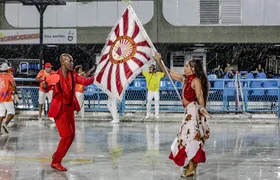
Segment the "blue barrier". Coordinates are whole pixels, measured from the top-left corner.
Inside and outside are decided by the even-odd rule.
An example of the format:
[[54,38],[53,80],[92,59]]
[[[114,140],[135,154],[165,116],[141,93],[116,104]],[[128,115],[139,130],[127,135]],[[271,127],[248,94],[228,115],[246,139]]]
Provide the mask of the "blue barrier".
[[[209,81],[210,89],[207,107],[208,111],[213,113],[230,112],[241,112],[244,106],[245,112],[257,112],[261,113],[270,112],[279,114],[280,98],[280,79],[242,79],[241,83],[244,101],[241,106],[237,104],[237,95],[233,79],[211,79]],[[140,111],[144,112],[146,109],[146,98],[147,92],[145,79],[141,78],[136,78],[128,87],[124,95],[122,100],[119,104],[119,109],[121,114],[125,112]],[[161,82],[160,91],[160,111],[171,112],[183,112],[183,107],[170,81],[166,78]],[[107,111],[107,102],[108,98],[107,95],[93,84],[85,88],[85,103],[86,111]],[[38,108],[38,87],[30,86],[18,86],[20,103],[16,108],[20,109],[30,110]],[[182,90],[182,83],[178,82],[174,82],[180,94]],[[18,81],[34,81],[34,79],[18,78],[14,78]],[[241,103],[241,92],[238,88],[239,100]]]

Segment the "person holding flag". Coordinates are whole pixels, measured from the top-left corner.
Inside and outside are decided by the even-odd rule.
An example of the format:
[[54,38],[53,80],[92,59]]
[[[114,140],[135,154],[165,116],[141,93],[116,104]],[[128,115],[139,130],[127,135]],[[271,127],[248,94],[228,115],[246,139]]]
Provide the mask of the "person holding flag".
[[118,102],[117,98],[113,97],[115,98],[111,98],[110,96],[108,96],[107,107],[110,112],[112,116],[112,118],[113,120],[109,122],[112,124],[116,124],[120,122],[119,114],[118,109]]
[[204,148],[204,144],[210,135],[210,129],[206,117],[211,117],[206,110],[206,104],[208,99],[209,87],[208,80],[203,68],[201,60],[191,60],[187,62],[184,68],[184,74],[181,74],[173,72],[167,72],[162,60],[160,53],[156,53],[155,58],[162,70],[169,74],[173,80],[183,82],[182,95],[182,102],[185,109],[185,113],[184,118],[180,127],[178,135],[175,139],[171,147],[171,151],[169,158],[175,162],[178,166],[184,166],[185,170],[181,177],[188,177],[196,175],[196,170],[198,163],[204,163],[206,160],[206,156]]
[[101,58],[97,67],[95,74],[95,80],[94,84],[99,88],[105,92],[111,99],[115,99],[120,101],[126,89],[136,76],[140,74],[145,65],[150,63],[154,51],[153,49],[153,45],[146,32],[135,13],[132,7],[128,6],[124,11],[124,12],[117,24],[113,28],[107,39],[107,41],[101,53]]

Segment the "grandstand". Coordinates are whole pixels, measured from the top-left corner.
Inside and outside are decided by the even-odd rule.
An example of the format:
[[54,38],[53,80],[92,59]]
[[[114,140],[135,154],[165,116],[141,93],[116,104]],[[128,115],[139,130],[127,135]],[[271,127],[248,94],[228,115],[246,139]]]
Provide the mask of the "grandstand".
[[[278,113],[279,97],[280,92],[279,85],[280,82],[278,78],[268,79],[266,78],[264,73],[257,74],[256,78],[252,78],[254,74],[248,73],[241,79],[241,83],[244,96],[244,101],[245,111],[252,113],[256,112],[261,113]],[[210,87],[210,92],[208,100],[208,110],[213,113],[242,112],[236,103],[236,89],[234,85],[234,79],[229,79],[226,75],[223,79],[213,78],[213,74],[208,76]],[[143,77],[139,76],[129,86],[126,91],[120,104],[121,115],[123,113],[142,111],[146,111],[146,96],[147,92],[146,87],[146,82]],[[160,112],[182,112],[183,108],[169,79],[166,77],[161,81],[160,92]],[[87,111],[107,111],[107,95],[99,89],[93,84],[85,88],[85,106]],[[19,86],[20,98],[20,102],[19,109],[38,109],[38,87],[30,86]],[[174,82],[180,93],[182,88],[182,83],[174,81]],[[34,79],[28,79],[16,78],[16,82],[23,81],[34,81]],[[241,100],[241,94],[239,91],[239,97]]]

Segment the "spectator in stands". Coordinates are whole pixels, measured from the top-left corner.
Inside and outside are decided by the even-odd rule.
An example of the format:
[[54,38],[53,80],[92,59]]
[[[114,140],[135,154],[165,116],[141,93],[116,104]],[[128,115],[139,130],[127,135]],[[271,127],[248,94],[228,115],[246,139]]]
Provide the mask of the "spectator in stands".
[[224,73],[228,73],[229,71],[233,71],[234,69],[228,61],[226,64],[226,69],[225,67]]
[[234,77],[235,72],[232,70],[233,71],[229,71],[226,73],[226,77],[227,75],[229,79],[233,79]]
[[150,114],[151,104],[154,97],[155,101],[155,116],[158,120],[159,116],[159,95],[160,81],[165,75],[165,73],[161,72],[157,72],[154,64],[153,64],[149,66],[149,71],[142,71],[142,73],[146,80],[147,89],[148,89],[147,105],[147,109],[146,118],[149,118]]
[[[11,68],[5,63],[3,63],[0,67],[0,95],[1,93],[0,100],[0,124],[1,128],[0,135],[4,133],[9,133],[7,126],[9,123],[13,118],[15,114],[15,111],[13,99],[15,101],[18,99],[17,94],[16,83],[15,83],[13,75],[12,76],[9,72],[9,68]],[[5,123],[2,123],[6,115],[6,110],[7,112],[7,117]],[[13,93],[14,91],[14,95],[12,98]]]
[[274,75],[272,71],[273,70],[268,70],[266,75],[267,75],[268,80],[269,79],[271,79],[275,76]]
[[218,77],[216,78],[221,78],[225,75],[224,74],[223,70],[220,65],[217,66],[219,67],[214,68],[212,71],[212,73],[216,75]]
[[[184,74],[175,73],[170,71],[170,75],[173,80],[176,80],[184,83],[182,91],[182,102],[185,109],[185,115],[182,123],[180,127],[180,130],[171,147],[172,151],[170,154],[169,158],[173,160],[177,165],[182,166],[186,169],[180,177],[188,177],[196,175],[196,170],[198,163],[205,162],[206,160],[206,155],[203,148],[205,142],[209,137],[210,131],[206,117],[210,116],[206,109],[206,105],[208,98],[209,89],[209,85],[208,80],[206,74],[203,69],[202,60],[189,60],[184,69]],[[156,61],[160,64],[161,69],[165,71],[164,65],[162,63],[161,59],[161,55],[157,53],[155,56]]]
[[[44,68],[44,69],[39,72],[36,78],[36,80],[40,81],[39,98],[38,100],[39,104],[39,123],[43,122],[42,121],[42,113],[43,105],[45,102],[46,98],[48,98],[48,103],[51,103],[52,97],[52,92],[53,94],[52,87],[53,86],[46,86],[46,82],[45,81],[46,77],[55,72],[51,70],[52,66],[50,63],[45,63]],[[49,119],[53,122],[54,122],[54,119],[52,118]]]
[[263,69],[261,64],[258,64],[258,66],[255,71],[259,73],[260,72],[264,72],[264,69]]
[[[80,106],[81,111],[77,113],[77,115],[81,115],[83,118],[84,114],[84,85],[76,83],[75,88],[75,92],[78,102]],[[95,70],[95,67],[91,69],[86,73],[87,72],[84,72],[82,65],[77,65],[79,66],[76,66],[74,70],[75,70],[75,71],[79,76],[86,77]]]

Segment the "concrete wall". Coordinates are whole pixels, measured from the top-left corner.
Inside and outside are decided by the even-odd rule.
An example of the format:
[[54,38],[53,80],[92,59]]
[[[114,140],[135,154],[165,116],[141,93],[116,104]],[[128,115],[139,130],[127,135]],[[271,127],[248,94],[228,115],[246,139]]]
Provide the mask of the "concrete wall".
[[[188,26],[173,26],[167,22],[164,18],[162,14],[162,0],[154,0],[154,15],[151,21],[144,26],[148,34],[154,43],[280,43],[280,26]],[[109,32],[110,32],[111,28],[107,27],[78,27],[77,29],[78,43],[83,44],[104,44]],[[3,4],[0,4],[0,29],[15,29],[9,25],[4,18],[4,11]]]

